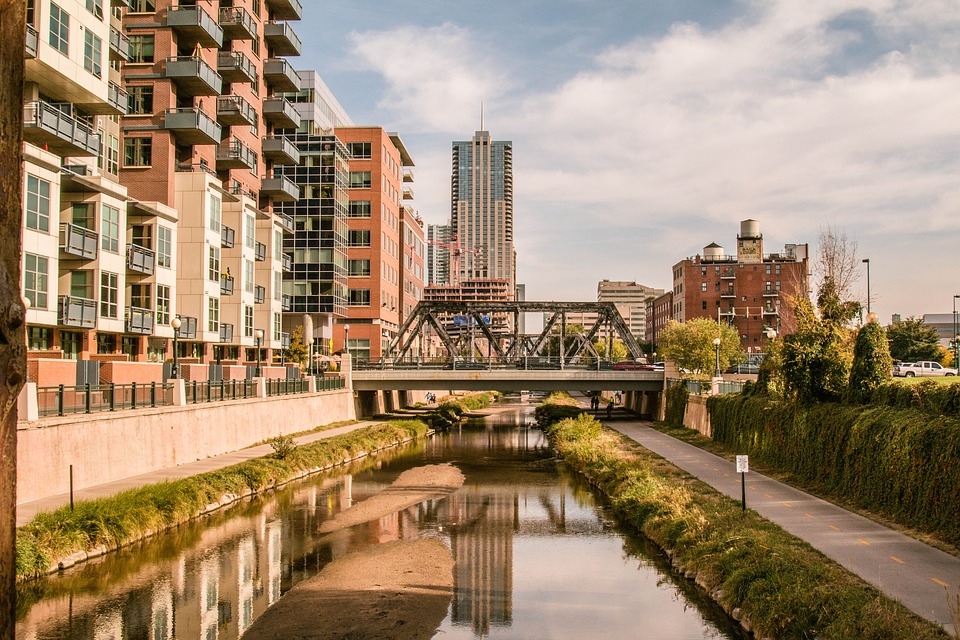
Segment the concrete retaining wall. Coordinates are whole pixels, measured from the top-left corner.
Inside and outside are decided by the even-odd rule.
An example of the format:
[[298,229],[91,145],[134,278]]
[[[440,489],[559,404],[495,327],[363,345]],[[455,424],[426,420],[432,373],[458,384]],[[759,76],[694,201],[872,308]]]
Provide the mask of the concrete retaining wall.
[[332,422],[356,418],[354,395],[350,390],[233,401],[200,405],[131,410],[78,417],[46,418],[38,422],[18,424],[18,454],[17,503],[25,502],[69,492],[69,466],[73,465],[75,489],[101,484],[238,450],[277,436],[299,432]]
[[711,428],[709,414],[707,408],[707,396],[693,395],[689,395],[683,421],[685,427],[696,430],[703,435],[707,437],[711,437]]

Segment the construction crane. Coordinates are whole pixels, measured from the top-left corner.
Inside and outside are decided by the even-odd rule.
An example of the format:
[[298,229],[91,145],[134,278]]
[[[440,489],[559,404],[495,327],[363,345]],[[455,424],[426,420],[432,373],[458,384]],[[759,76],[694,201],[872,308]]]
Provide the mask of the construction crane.
[[458,236],[454,235],[453,242],[447,243],[441,242],[434,240],[426,240],[426,244],[432,246],[450,250],[450,284],[455,287],[460,285],[460,268],[461,256],[464,254],[479,255],[483,255],[483,248],[471,249],[460,248]]

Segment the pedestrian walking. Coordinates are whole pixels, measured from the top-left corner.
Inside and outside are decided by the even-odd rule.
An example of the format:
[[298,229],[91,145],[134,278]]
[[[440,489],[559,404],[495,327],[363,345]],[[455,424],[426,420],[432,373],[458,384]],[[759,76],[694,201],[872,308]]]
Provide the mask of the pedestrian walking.
[[614,400],[611,398],[608,403],[606,409],[607,417],[608,419],[612,418],[613,407],[614,405]]

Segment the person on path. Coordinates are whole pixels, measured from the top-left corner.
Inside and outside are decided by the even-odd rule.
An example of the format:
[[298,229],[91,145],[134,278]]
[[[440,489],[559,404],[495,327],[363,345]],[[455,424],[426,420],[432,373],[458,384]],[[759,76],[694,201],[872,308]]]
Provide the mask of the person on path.
[[614,405],[614,400],[611,398],[608,403],[606,409],[607,417],[608,419],[612,418],[613,407]]

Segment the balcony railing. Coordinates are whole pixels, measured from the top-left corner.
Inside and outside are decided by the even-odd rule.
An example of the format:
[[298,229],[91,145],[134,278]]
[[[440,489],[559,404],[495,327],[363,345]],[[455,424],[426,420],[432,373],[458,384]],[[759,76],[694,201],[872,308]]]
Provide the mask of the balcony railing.
[[261,193],[273,198],[276,201],[285,201],[289,202],[299,199],[299,188],[296,183],[286,176],[276,175],[273,177],[264,176],[261,181]]
[[262,113],[265,120],[273,124],[275,128],[296,128],[299,124],[299,114],[293,102],[283,97],[276,96],[263,99]]
[[98,244],[99,236],[97,232],[71,223],[61,223],[59,233],[59,247],[62,252],[72,256],[88,260],[96,259],[98,252]]
[[165,77],[172,80],[178,85],[178,97],[207,96],[221,95],[223,81],[216,71],[199,56],[172,56],[166,59]]
[[221,144],[217,149],[216,161],[218,170],[231,169],[241,169],[245,168],[255,171],[258,165],[258,157],[256,152],[238,139],[234,138]]
[[62,156],[95,156],[99,154],[99,136],[88,126],[65,111],[41,100],[24,103],[23,132],[24,140],[41,147],[45,145],[49,151]]
[[178,45],[184,49],[189,49],[196,45],[207,47],[222,47],[224,35],[223,31],[217,22],[198,5],[170,7],[167,14],[167,25],[178,33]]
[[301,80],[299,76],[292,66],[286,60],[275,58],[265,60],[263,67],[263,79],[277,91],[284,92],[295,92],[299,90]]
[[245,55],[241,52],[219,51],[217,61],[217,71],[225,82],[238,83],[251,83],[257,78],[257,72],[254,63]]
[[220,340],[221,343],[227,343],[232,342],[233,338],[234,330],[234,325],[226,323],[221,323],[219,328]]
[[221,248],[233,248],[235,245],[235,230],[225,225],[221,225]]
[[293,303],[292,295],[288,294],[281,294],[281,309],[286,312],[291,311]]
[[297,165],[300,163],[301,155],[297,147],[284,136],[267,136],[262,139],[262,152],[265,158],[269,159],[278,164]]
[[154,325],[154,314],[152,310],[144,308],[130,306],[126,308],[126,332],[131,333],[146,335],[153,333]]
[[231,275],[222,274],[220,278],[220,289],[221,295],[232,295],[234,292],[234,277]]
[[108,84],[108,90],[107,101],[116,111],[116,115],[123,115],[127,113],[128,107],[128,96],[127,92],[114,82],[110,81]]
[[260,285],[255,285],[254,290],[254,300],[255,304],[263,304],[265,300],[265,287]]
[[302,45],[300,39],[293,30],[291,25],[286,22],[268,22],[264,24],[264,39],[270,49],[271,56],[299,56],[301,53]]
[[281,332],[280,337],[281,349],[289,349],[291,342],[290,334],[286,332]]
[[227,40],[256,40],[258,34],[257,23],[246,9],[237,7],[222,7],[219,12],[219,23]]
[[64,295],[66,296],[59,296],[58,321],[58,325],[69,327],[93,329],[96,325],[96,301],[93,299]]
[[302,7],[299,0],[266,0],[267,5],[274,18],[280,20],[302,20]]
[[292,271],[293,267],[293,260],[292,256],[286,253],[282,253],[280,257],[282,269],[283,272],[288,272]]
[[765,297],[775,297],[779,296],[780,292],[780,290],[776,289],[765,289],[762,294]]
[[265,261],[266,257],[266,244],[259,242],[255,242],[255,261],[260,262]]
[[131,58],[130,43],[128,38],[117,28],[111,26],[110,41],[110,52],[109,56],[111,60],[123,62],[128,62]]
[[127,269],[147,275],[152,275],[155,270],[155,251],[135,244],[130,244],[127,249]]
[[293,224],[293,219],[291,215],[281,211],[275,209],[274,214],[281,225],[284,229],[292,232],[294,228]]
[[728,298],[733,298],[737,297],[735,291],[731,290],[726,290],[728,291],[724,291],[720,292],[720,297],[725,299]]
[[735,279],[736,275],[734,270],[729,268],[721,270],[720,277],[722,279]]
[[26,27],[25,52],[25,59],[34,59],[37,57],[39,41],[38,31],[31,25],[27,24]]
[[177,317],[181,320],[181,326],[177,333],[178,339],[183,340],[195,340],[197,336],[198,319],[194,317],[178,315]]
[[217,99],[217,121],[223,125],[234,126],[254,126],[257,122],[257,113],[254,107],[247,101],[243,97],[234,95],[220,96]]

